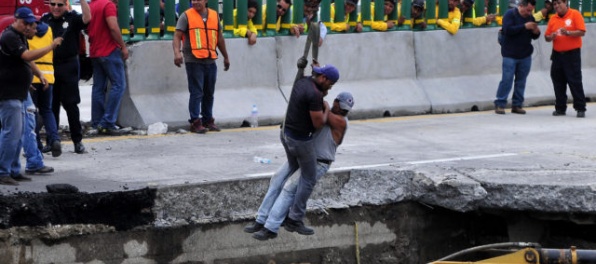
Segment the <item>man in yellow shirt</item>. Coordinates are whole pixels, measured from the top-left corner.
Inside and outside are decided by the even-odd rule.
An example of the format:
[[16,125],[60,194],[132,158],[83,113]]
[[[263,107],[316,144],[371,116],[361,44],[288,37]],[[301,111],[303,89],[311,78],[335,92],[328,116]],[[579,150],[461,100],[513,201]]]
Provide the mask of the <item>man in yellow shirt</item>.
[[448,13],[448,18],[446,19],[439,19],[437,20],[437,24],[438,26],[443,28],[449,32],[450,34],[455,35],[458,31],[460,27],[461,23],[461,13],[458,7],[457,8],[458,2],[458,0],[449,0],[448,5],[449,12]]
[[267,12],[266,13],[267,6],[265,5],[262,6],[262,24],[264,25],[264,29],[267,30],[275,29],[275,32],[279,32],[281,28],[281,19],[290,9],[292,4],[292,0],[279,0],[277,1],[276,12],[277,17],[276,20],[276,25],[271,25],[271,29],[267,22],[266,16]]
[[247,15],[247,26],[238,26],[237,17],[237,9],[234,9],[233,15],[234,17],[234,28],[233,32],[234,36],[239,37],[248,38],[248,45],[252,45],[256,44],[257,33],[257,29],[254,25],[252,20],[256,15],[258,11],[258,4],[256,0],[248,0]]
[[[332,22],[330,28],[332,31],[339,32],[348,32],[351,28],[349,22],[350,14],[357,9],[358,0],[346,0],[344,5],[345,17],[343,22],[339,21],[335,21],[335,3],[332,4],[330,10],[330,14]],[[357,23],[354,27],[354,32],[362,32],[362,23]]]
[[468,10],[472,9],[472,17],[470,18],[464,18],[466,23],[467,22],[471,22],[474,26],[480,26],[492,23],[496,18],[496,14],[490,14],[478,17],[476,15],[474,7],[474,0],[464,0],[461,5],[461,14],[464,15]]

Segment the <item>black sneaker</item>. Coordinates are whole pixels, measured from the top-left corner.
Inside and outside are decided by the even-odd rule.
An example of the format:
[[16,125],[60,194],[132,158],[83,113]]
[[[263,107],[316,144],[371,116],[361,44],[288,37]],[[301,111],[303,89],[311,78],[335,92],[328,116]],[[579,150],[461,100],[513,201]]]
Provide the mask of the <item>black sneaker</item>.
[[244,232],[249,233],[254,233],[259,231],[263,229],[264,227],[264,225],[259,223],[255,221],[249,224],[244,227]]
[[41,174],[45,174],[54,172],[54,168],[47,166],[43,166],[43,167],[36,169],[26,169],[25,172],[27,174],[33,174],[37,173]]
[[23,175],[19,173],[20,174],[15,175],[11,175],[11,178],[16,181],[18,182],[31,181],[31,178],[23,176]]
[[554,116],[564,116],[567,114],[563,111],[560,111],[556,110],[551,114]]
[[59,157],[62,153],[61,149],[61,145],[60,141],[56,140],[51,144],[51,151],[52,157]]
[[107,128],[100,126],[98,126],[97,129],[99,134],[115,136],[118,136],[125,135],[127,132],[120,129],[114,128]]
[[74,144],[74,152],[78,154],[84,154],[86,149],[85,150],[85,146],[81,143],[83,142],[79,142]]
[[288,217],[285,222],[284,227],[287,231],[292,232],[296,232],[302,235],[312,235],[315,233],[313,228],[306,227],[302,221],[297,221],[292,219]]
[[577,114],[577,118],[584,118],[585,116],[585,111],[578,111]]
[[50,150],[52,150],[50,145],[47,145],[45,146],[41,149],[42,154],[43,153],[48,153],[52,151]]
[[265,241],[269,239],[273,239],[277,237],[277,233],[275,233],[271,231],[266,228],[262,228],[261,230],[253,234],[252,237],[258,240]]

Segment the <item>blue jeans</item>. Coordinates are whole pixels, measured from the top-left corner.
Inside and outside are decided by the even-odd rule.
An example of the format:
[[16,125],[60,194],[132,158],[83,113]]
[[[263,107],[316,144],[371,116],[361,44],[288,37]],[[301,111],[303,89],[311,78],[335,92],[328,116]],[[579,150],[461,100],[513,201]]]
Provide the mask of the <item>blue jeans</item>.
[[[266,219],[264,226],[269,230],[276,233],[278,232],[280,227],[289,211],[290,207],[293,203],[298,186],[298,182],[300,178],[301,171],[299,170],[289,178],[288,178],[284,185],[280,195],[279,195],[270,209],[268,217]],[[325,175],[328,170],[330,165],[324,163],[318,162],[316,170],[316,181],[318,181],[321,177]]]
[[[55,141],[60,139],[58,134],[57,129],[56,119],[52,110],[53,90],[53,85],[49,85],[49,88],[45,90],[43,88],[43,84],[32,84],[37,89],[31,92],[31,95],[33,102],[38,109],[40,115],[43,121],[43,126],[45,126],[46,134],[46,142],[49,146]],[[34,129],[36,135],[39,135],[40,125]]]
[[281,137],[281,141],[286,153],[288,162],[290,169],[295,170],[300,168],[301,172],[294,202],[290,209],[288,217],[296,221],[302,221],[306,213],[307,203],[316,183],[316,154],[314,144],[314,139],[304,140],[297,140],[290,137],[282,130]]
[[[285,162],[275,173],[270,180],[269,186],[266,194],[259,208],[257,213],[256,222],[263,224],[265,224],[269,217],[271,209],[281,193],[283,188],[286,181],[297,169],[291,169],[288,162]],[[288,210],[291,204],[287,204]]]
[[185,66],[187,75],[188,87],[190,95],[189,100],[189,105],[190,121],[191,123],[202,116],[202,122],[205,123],[209,122],[212,117],[213,119],[213,111],[215,84],[217,77],[217,67],[216,63],[207,64],[195,63],[185,63]]
[[531,68],[532,61],[531,56],[522,59],[518,59],[503,57],[502,68],[502,78],[499,84],[496,95],[496,99],[494,102],[495,106],[503,108],[507,105],[507,99],[512,88],[512,84],[514,83],[514,90],[512,98],[512,106],[517,107],[522,107],[524,100],[524,93],[526,84],[526,80]]
[[21,140],[23,133],[23,103],[19,100],[13,99],[11,100],[0,100],[0,123],[2,127],[0,131],[0,177],[15,175],[20,173],[20,163],[19,158],[21,146]]
[[24,125],[22,139],[22,144],[26,160],[26,169],[30,170],[41,169],[44,165],[43,160],[43,156],[37,146],[37,142],[35,130],[36,124],[35,120],[36,118],[36,110],[29,93],[27,99],[23,103],[23,109]]
[[[92,127],[114,128],[116,123],[122,97],[126,88],[126,79],[124,65],[121,50],[117,48],[109,55],[105,57],[92,58],[93,71],[92,102]],[[108,79],[111,85],[110,90],[106,97],[107,89],[107,83]]]

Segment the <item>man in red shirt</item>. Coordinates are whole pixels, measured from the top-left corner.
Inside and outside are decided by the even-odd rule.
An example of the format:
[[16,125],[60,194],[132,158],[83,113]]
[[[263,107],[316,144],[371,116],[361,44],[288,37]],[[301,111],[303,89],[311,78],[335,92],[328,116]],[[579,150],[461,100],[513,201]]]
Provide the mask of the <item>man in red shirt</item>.
[[552,62],[551,69],[551,78],[553,83],[556,100],[553,116],[562,116],[566,114],[567,102],[566,88],[568,83],[573,99],[573,106],[577,113],[577,118],[585,118],[586,102],[583,86],[581,68],[581,54],[582,38],[586,31],[584,20],[580,12],[567,6],[567,0],[554,0],[553,3],[556,13],[549,21],[545,34],[545,40],[548,42],[553,42],[553,51],[551,57]]
[[[90,46],[90,58],[92,59],[93,67],[92,106],[92,126],[98,129],[99,134],[122,134],[115,125],[122,97],[126,88],[126,83],[124,66],[124,62],[128,57],[128,50],[122,38],[117,19],[117,9],[115,4],[108,0],[94,0],[89,4],[92,18],[88,25],[89,40]],[[108,79],[112,87],[106,95],[106,88]]]

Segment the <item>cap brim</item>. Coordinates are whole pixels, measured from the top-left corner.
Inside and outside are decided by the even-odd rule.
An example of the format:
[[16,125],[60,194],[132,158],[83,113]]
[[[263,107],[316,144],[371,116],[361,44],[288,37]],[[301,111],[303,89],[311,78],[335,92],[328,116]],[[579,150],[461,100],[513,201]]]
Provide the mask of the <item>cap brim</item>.
[[347,104],[343,102],[340,101],[339,103],[340,109],[348,111],[352,110],[351,109],[351,107]]
[[38,21],[34,16],[33,18],[29,17],[22,20],[26,21],[24,22],[31,23],[38,22]]

